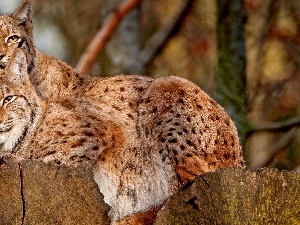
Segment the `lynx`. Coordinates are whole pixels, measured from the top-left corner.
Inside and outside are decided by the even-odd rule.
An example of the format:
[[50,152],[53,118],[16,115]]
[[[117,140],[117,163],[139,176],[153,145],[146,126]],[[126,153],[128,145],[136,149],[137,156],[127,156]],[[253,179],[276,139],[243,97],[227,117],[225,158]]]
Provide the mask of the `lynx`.
[[[0,76],[0,153],[5,154],[12,154],[21,159],[39,159],[43,161],[75,165],[84,161],[94,163],[94,178],[104,196],[105,200],[111,207],[111,221],[119,221],[128,216],[139,219],[140,214],[154,214],[167,198],[186,182],[191,180],[197,175],[224,167],[243,167],[244,163],[235,126],[224,110],[197,86],[184,79],[172,76],[160,78],[155,80],[147,77],[122,75],[104,79],[93,80],[79,75],[70,66],[35,49],[32,36],[31,7],[30,1],[26,1],[10,16],[1,16],[0,21],[0,37],[4,42],[0,44],[0,72],[4,75]],[[126,218],[124,224],[130,224]]]
[[83,86],[89,77],[80,75],[71,67],[65,63],[43,53],[37,50],[34,45],[32,30],[32,7],[29,1],[27,0],[10,16],[5,15],[0,17],[0,74],[4,72],[4,69],[16,48],[21,48],[27,57],[28,67],[28,71],[31,81],[35,87],[39,95],[45,99],[53,98],[75,94],[79,88]]
[[[244,162],[235,126],[224,110],[198,87],[185,79],[171,76],[156,79],[156,80],[140,76],[118,76],[92,82],[84,91],[82,99],[70,97],[56,100],[45,100],[40,97],[31,82],[27,69],[27,60],[22,50],[17,49],[6,66],[4,75],[0,77],[0,153],[13,155],[18,159],[36,159],[59,164],[76,165],[84,161],[88,161],[94,165],[94,178],[104,196],[104,200],[111,206],[110,216],[113,222],[120,221],[124,218],[149,212],[155,214],[155,209],[159,208],[167,198],[186,182],[191,180],[197,175],[224,167],[244,167]],[[94,97],[98,99],[98,103],[94,104]],[[130,224],[127,219],[123,224]],[[95,90],[100,94],[94,96]]]

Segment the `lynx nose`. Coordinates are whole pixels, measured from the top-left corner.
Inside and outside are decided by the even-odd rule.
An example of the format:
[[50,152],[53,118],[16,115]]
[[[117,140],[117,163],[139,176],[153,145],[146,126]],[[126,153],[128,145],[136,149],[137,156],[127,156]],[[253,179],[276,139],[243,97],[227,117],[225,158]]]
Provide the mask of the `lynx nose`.
[[0,54],[0,68],[4,68],[5,67],[7,62],[4,61],[6,61],[5,58],[5,54],[1,53]]

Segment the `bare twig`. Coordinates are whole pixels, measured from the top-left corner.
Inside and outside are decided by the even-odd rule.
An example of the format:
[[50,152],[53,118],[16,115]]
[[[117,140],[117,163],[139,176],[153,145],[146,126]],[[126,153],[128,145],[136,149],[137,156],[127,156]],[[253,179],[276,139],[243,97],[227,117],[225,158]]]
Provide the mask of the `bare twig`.
[[285,147],[290,143],[297,133],[297,127],[293,127],[293,128],[284,134],[281,139],[280,139],[270,148],[271,152],[275,153],[279,150]]
[[267,167],[271,165],[271,164],[279,153],[285,150],[285,148],[295,137],[297,133],[297,131],[300,125],[300,117],[294,117],[284,121],[274,122],[264,123],[266,124],[252,126],[252,130],[250,131],[248,136],[255,132],[268,131],[280,131],[288,129],[291,129],[285,133],[277,142],[271,146],[270,150],[271,154],[267,160],[261,165],[258,167]]
[[117,9],[108,16],[104,23],[102,28],[101,28],[87,47],[86,49],[79,60],[77,65],[76,68],[79,73],[82,73],[87,74],[90,72],[91,68],[100,52],[103,48],[116,29],[123,17],[126,15],[133,9],[138,5],[140,4],[142,0],[125,0]]
[[166,44],[167,44],[171,37],[177,34],[181,25],[181,24],[186,16],[189,12],[192,7],[195,0],[188,0],[178,12],[162,27],[163,28],[156,33],[155,33],[141,53],[139,58],[141,63],[144,67],[151,63],[155,56],[159,54]]
[[300,124],[300,117],[294,117],[283,121],[275,122],[271,122],[260,125],[252,125],[252,130],[250,131],[250,135],[251,134],[255,132],[268,131],[273,131],[285,129],[291,127],[299,126]]
[[271,147],[271,155],[267,161],[262,165],[259,167],[267,167],[273,162],[275,158],[280,152],[284,150],[284,149],[295,137],[297,133],[297,127],[293,127],[291,130],[286,133],[272,146]]

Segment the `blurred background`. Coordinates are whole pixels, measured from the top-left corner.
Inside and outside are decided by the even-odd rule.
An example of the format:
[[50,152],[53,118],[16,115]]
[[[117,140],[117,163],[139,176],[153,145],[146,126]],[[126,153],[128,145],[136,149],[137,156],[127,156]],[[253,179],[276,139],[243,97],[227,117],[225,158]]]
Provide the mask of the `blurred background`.
[[[241,73],[246,83],[240,89],[243,93],[232,92],[233,97],[246,96],[244,110],[240,109],[245,121],[238,129],[244,138],[241,139],[248,167],[275,167],[279,169],[294,170],[300,172],[300,132],[299,128],[300,96],[300,0],[240,0],[240,5],[245,14],[244,27],[237,31],[244,35],[245,57],[245,68],[238,63],[234,66],[240,67],[245,71]],[[94,76],[104,77],[122,73],[129,74],[140,74],[155,77],[171,74],[187,78],[197,84],[210,95],[214,96],[218,85],[223,85],[216,82],[219,75],[217,68],[222,49],[218,48],[218,26],[230,16],[226,10],[220,10],[222,1],[202,0],[189,1],[179,0],[145,0],[124,18],[98,57],[90,72]],[[112,0],[108,1],[100,0],[32,0],[34,11],[34,36],[37,48],[66,62],[75,68],[84,50],[101,27],[107,16],[123,2],[122,0]],[[0,15],[12,13],[24,1],[20,0],[0,0]],[[165,39],[159,47],[154,47],[157,43],[161,34],[166,34]],[[240,86],[234,79],[229,80],[232,86]],[[234,114],[230,114],[234,121],[240,120]],[[221,56],[226,58],[229,54]]]

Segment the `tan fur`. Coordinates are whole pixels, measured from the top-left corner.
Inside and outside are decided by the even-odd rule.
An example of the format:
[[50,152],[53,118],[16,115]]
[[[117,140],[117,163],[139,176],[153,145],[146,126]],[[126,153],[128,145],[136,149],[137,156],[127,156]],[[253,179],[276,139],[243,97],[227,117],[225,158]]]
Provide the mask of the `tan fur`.
[[13,53],[17,48],[21,48],[27,57],[28,67],[28,71],[30,75],[30,79],[40,96],[45,99],[74,95],[85,83],[89,78],[86,76],[81,76],[71,67],[65,63],[57,59],[42,53],[35,48],[32,33],[32,11],[30,2],[26,1],[10,16],[0,16],[0,23],[0,74],[4,74],[4,69]]
[[115,222],[114,225],[152,225],[154,222],[156,218],[156,216],[160,208],[153,208],[149,210],[144,212],[137,213],[121,219],[121,220]]

